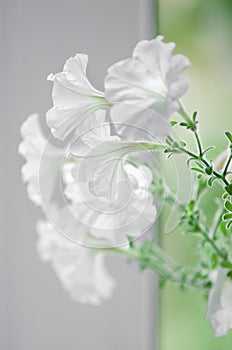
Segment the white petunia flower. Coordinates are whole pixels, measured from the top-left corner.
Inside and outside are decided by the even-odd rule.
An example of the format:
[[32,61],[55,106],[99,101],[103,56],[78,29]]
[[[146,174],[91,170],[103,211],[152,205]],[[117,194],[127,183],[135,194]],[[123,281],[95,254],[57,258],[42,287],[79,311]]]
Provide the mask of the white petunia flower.
[[[168,117],[180,108],[180,104],[179,99],[186,91],[188,87],[188,82],[186,78],[180,78],[180,73],[189,66],[190,62],[184,55],[172,55],[175,48],[175,43],[163,43],[163,36],[159,36],[152,40],[144,40],[138,43],[134,49],[132,57],[114,64],[108,69],[108,73],[105,80],[105,97],[109,102],[114,104],[119,102],[139,106],[143,108],[148,108],[164,117]],[[133,122],[133,110],[127,120]],[[143,123],[146,128],[148,127],[146,118]],[[122,120],[114,120],[114,115],[112,115],[113,122]]]
[[228,330],[232,328],[232,280],[227,276],[228,270],[222,268],[218,268],[216,279],[212,288],[209,295],[208,306],[206,316],[208,318],[210,318],[214,333],[216,337],[227,335]]
[[23,139],[19,146],[18,152],[25,158],[26,162],[22,168],[22,178],[25,183],[27,183],[27,191],[29,199],[36,205],[41,205],[41,193],[44,200],[49,200],[53,193],[59,171],[60,164],[62,159],[63,151],[48,142],[45,137],[41,129],[39,121],[39,114],[31,114],[21,126],[21,134]]
[[77,127],[96,110],[109,107],[109,105],[106,101],[103,93],[94,88],[88,80],[86,71],[88,60],[88,55],[78,53],[75,56],[68,59],[65,64],[62,72],[55,74],[50,74],[48,79],[54,82],[52,97],[53,99],[53,106],[47,113],[47,123],[50,128],[53,135],[63,141],[67,135]]
[[127,180],[129,179],[124,166],[126,164],[129,153],[135,153],[147,150],[159,150],[163,149],[163,144],[157,144],[141,141],[130,141],[122,140],[118,135],[111,135],[111,128],[109,123],[105,123],[105,111],[98,111],[81,126],[80,131],[84,131],[72,145],[70,149],[70,154],[79,164],[78,180],[89,184],[89,188],[96,196],[108,198],[110,200],[114,198],[117,193],[117,188],[120,181]]
[[[38,252],[42,260],[50,262],[55,272],[62,284],[64,288],[70,295],[73,300],[83,303],[89,303],[95,305],[100,305],[103,299],[108,299],[111,297],[115,283],[113,279],[108,273],[104,265],[104,256],[95,250],[77,245],[61,235],[61,233],[48,221],[38,221],[37,228],[38,237],[37,246]],[[65,231],[74,229],[78,230],[80,226],[73,227],[66,209],[62,210],[54,207],[52,211],[56,210],[56,224]]]
[[63,179],[66,184],[65,195],[71,203],[71,210],[74,216],[81,222],[88,227],[90,235],[86,235],[85,244],[103,247],[120,246],[126,246],[128,242],[128,235],[137,238],[141,237],[153,224],[157,214],[155,205],[153,203],[153,197],[150,191],[150,187],[152,179],[152,172],[145,166],[136,167],[126,162],[123,166],[124,176],[117,185],[117,191],[114,197],[108,200],[91,192],[87,183],[80,182],[78,178],[79,168],[78,163],[70,163],[63,166]]

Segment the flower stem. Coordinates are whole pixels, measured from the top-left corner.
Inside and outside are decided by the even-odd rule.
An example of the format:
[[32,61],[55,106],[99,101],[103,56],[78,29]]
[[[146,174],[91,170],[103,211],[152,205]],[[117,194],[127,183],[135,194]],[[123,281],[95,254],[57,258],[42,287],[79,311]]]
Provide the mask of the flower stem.
[[143,269],[145,268],[157,272],[160,276],[165,278],[165,279],[178,284],[180,286],[200,288],[204,288],[206,282],[202,280],[198,280],[190,275],[189,271],[184,270],[182,266],[176,264],[162,249],[158,247],[154,247],[153,252],[145,252],[135,247],[127,249],[111,248],[105,250],[115,253],[120,254],[127,256],[133,260],[140,262]]
[[232,159],[232,154],[231,154],[228,159],[225,166],[223,173],[224,176],[226,176],[228,171],[228,169],[231,163]]

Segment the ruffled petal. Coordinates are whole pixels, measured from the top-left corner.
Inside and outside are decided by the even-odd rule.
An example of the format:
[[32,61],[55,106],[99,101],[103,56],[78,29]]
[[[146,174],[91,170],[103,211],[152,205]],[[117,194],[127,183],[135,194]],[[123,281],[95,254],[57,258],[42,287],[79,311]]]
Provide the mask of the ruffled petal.
[[22,168],[22,178],[25,183],[27,183],[27,193],[30,200],[35,204],[39,206],[41,205],[42,198],[48,202],[52,196],[55,186],[61,163],[63,153],[62,149],[57,148],[48,142],[42,132],[39,121],[39,114],[31,114],[22,125],[21,130],[21,134],[23,138],[22,142],[20,143],[18,151],[24,157],[26,161]]
[[[180,73],[191,64],[188,59],[182,55],[172,55],[175,48],[175,43],[163,43],[163,36],[159,36],[155,39],[150,41],[144,40],[138,43],[135,48],[132,57],[119,62],[113,65],[108,69],[108,73],[105,82],[105,95],[107,100],[113,104],[118,102],[136,105],[142,108],[149,108],[165,117],[169,117],[174,112],[180,108],[179,99],[185,92],[188,86],[187,82],[179,78]],[[146,127],[146,120],[144,120],[144,127]]]
[[[57,276],[61,282],[64,288],[69,294],[72,299],[81,303],[89,303],[95,305],[101,304],[102,300],[110,298],[112,294],[115,283],[111,276],[108,273],[104,265],[104,257],[95,251],[77,245],[65,238],[60,234],[50,222],[44,221],[40,221],[37,225],[37,231],[38,235],[37,248],[39,254],[42,260],[50,262]],[[66,220],[66,210],[56,208],[57,214],[57,220],[62,221],[59,226],[69,226],[70,224],[69,215]],[[78,226],[76,226],[75,230],[78,230]]]
[[76,54],[75,56],[68,59],[64,66],[63,72],[49,75],[48,80],[53,81],[53,90],[52,94],[53,102],[53,107],[47,113],[47,123],[51,130],[54,136],[62,140],[64,140],[67,135],[79,125],[92,113],[96,110],[109,107],[104,97],[103,93],[94,88],[87,78],[86,70],[88,61],[88,56],[84,54]]

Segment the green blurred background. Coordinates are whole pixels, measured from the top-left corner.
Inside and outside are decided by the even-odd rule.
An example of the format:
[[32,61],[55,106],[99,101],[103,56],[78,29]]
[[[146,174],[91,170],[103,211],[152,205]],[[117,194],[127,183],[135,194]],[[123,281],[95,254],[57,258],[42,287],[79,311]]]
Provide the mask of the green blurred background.
[[[192,64],[187,73],[191,83],[188,93],[184,99],[185,106],[190,113],[196,109],[199,113],[199,117],[202,137],[205,145],[217,145],[217,150],[212,153],[213,157],[226,147],[226,141],[222,133],[227,129],[231,129],[232,102],[232,0],[159,0],[159,33],[164,35],[166,41],[175,41],[177,45],[176,53],[182,53],[190,58]],[[214,338],[209,321],[204,319],[206,306],[202,296],[198,293],[183,293],[169,283],[161,292],[161,350],[232,350],[232,330],[227,337]],[[162,241],[167,251],[180,262],[191,265],[197,257],[194,239],[188,236],[183,236],[180,230],[176,230],[172,234],[168,235],[163,234]],[[203,204],[209,220],[211,220],[214,206],[213,198],[219,189],[215,188],[212,194],[206,198]],[[162,224],[165,225],[165,213],[162,217]]]

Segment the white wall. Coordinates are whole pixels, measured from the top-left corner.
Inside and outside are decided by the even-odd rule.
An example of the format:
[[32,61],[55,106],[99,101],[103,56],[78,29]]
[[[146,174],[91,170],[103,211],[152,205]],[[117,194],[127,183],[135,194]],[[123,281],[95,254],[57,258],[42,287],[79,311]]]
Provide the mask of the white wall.
[[135,264],[129,266],[122,258],[111,257],[108,262],[109,268],[119,281],[112,300],[106,302],[100,307],[87,306],[74,303],[62,289],[56,277],[49,266],[40,261],[35,251],[35,222],[41,213],[26,199],[25,188],[21,183],[20,170],[23,160],[17,155],[17,147],[20,141],[19,127],[30,112],[40,112],[42,116],[50,105],[51,86],[46,80],[48,73],[59,71],[66,58],[78,52],[88,53],[90,57],[90,66],[89,73],[94,84],[101,89],[103,85],[103,78],[109,65],[115,61],[129,56],[138,39],[151,33],[152,21],[151,0],[43,0],[1,0],[1,84],[1,105],[1,150],[2,154],[1,171],[6,170],[5,179],[1,178],[2,187],[1,196],[4,200],[0,209],[4,220],[4,226],[1,231],[0,270],[4,285],[0,292],[1,321],[4,325],[0,324],[1,332],[0,350],[90,350],[94,349],[109,350],[154,350],[155,327],[154,316],[154,279],[139,272]]

